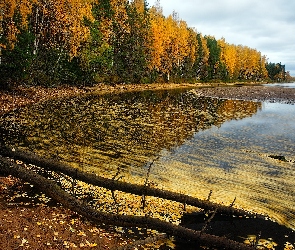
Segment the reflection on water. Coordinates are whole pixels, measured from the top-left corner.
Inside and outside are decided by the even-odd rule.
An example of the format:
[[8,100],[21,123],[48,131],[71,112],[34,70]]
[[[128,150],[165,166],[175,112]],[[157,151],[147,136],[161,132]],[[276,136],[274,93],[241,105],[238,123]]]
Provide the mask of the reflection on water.
[[[163,92],[147,92],[131,93],[117,95],[91,96],[36,105],[22,110],[4,118],[5,123],[10,126],[14,122],[18,124],[17,133],[9,134],[8,138],[23,147],[29,147],[32,151],[65,161],[76,167],[81,167],[85,170],[97,172],[108,177],[112,177],[119,167],[126,174],[126,181],[139,182],[138,176],[145,176],[145,165],[152,159],[157,158],[163,149],[170,151],[174,148],[181,145],[187,140],[193,137],[195,132],[209,128],[213,125],[220,126],[224,121],[250,116],[256,112],[262,106],[258,103],[217,100],[213,100],[206,98],[198,99],[191,92],[184,93],[161,91]],[[15,132],[15,127],[10,130]]]
[[[151,169],[150,182],[157,186],[206,199],[212,189],[212,200],[229,204],[236,198],[235,204],[249,210],[266,213],[276,220],[295,228],[294,171],[295,120],[294,116],[295,106],[279,104],[262,104],[256,102],[202,98],[195,96],[193,92],[171,91],[146,92],[128,93],[118,95],[90,96],[45,103],[28,107],[0,118],[0,126],[10,143],[24,148],[28,148],[32,151],[62,160],[73,166],[111,178],[120,170],[121,180],[143,184],[149,163],[156,159]],[[268,156],[271,155],[284,155],[288,162],[283,162]]]
[[[253,116],[240,120],[233,120],[225,122],[221,127],[215,127],[194,134],[192,138],[176,148],[173,152],[163,151],[163,155],[154,168],[154,178],[160,175],[165,177],[165,185],[172,189],[206,198],[212,189],[212,200],[229,204],[236,197],[235,204],[246,209],[267,214],[272,218],[295,229],[295,190],[294,186],[295,174],[295,115],[295,105],[265,103],[260,111]],[[285,156],[287,161],[281,161],[269,156]]]

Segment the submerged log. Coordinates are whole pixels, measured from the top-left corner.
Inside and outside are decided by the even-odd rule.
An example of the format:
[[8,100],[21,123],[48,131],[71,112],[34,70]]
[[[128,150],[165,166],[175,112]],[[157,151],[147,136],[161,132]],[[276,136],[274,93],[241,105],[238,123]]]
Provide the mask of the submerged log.
[[218,248],[233,249],[254,249],[247,245],[230,240],[224,237],[220,237],[192,230],[150,217],[125,215],[110,214],[96,210],[70,195],[58,186],[54,181],[46,179],[45,177],[41,176],[34,172],[23,167],[4,157],[0,156],[0,172],[14,176],[35,185],[39,190],[63,205],[65,207],[70,209],[75,212],[96,223],[101,222],[115,225],[126,226],[136,226],[150,228],[187,240],[193,240],[207,246],[213,246]]
[[98,176],[93,173],[88,173],[66,165],[60,162],[50,159],[43,158],[33,153],[16,149],[12,149],[2,146],[0,149],[0,155],[11,157],[15,159],[20,160],[28,164],[32,164],[43,168],[49,170],[63,173],[73,178],[96,186],[103,187],[112,191],[116,190],[137,195],[153,196],[190,205],[210,211],[214,211],[217,209],[219,213],[231,215],[264,218],[262,215],[251,213],[242,209],[238,209],[233,207],[215,203],[208,200],[203,200],[187,195],[151,187],[144,185],[133,184]]

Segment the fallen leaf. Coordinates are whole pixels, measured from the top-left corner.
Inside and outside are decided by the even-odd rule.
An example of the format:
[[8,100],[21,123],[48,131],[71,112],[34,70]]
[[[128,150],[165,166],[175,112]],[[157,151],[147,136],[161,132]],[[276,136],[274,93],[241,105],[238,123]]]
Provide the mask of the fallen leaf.
[[81,236],[86,236],[86,234],[82,231],[81,231],[76,235]]
[[28,242],[27,240],[23,238],[21,243],[22,244],[18,246],[24,246],[25,243],[29,243]]

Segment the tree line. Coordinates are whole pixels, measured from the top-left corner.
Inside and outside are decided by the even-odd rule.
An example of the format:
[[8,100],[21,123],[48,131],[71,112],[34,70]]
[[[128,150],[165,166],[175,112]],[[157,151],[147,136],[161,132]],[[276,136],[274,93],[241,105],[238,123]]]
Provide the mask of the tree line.
[[260,52],[247,46],[230,44],[223,39],[218,40],[211,36],[204,36],[194,28],[188,27],[187,23],[174,12],[165,18],[158,0],[153,7],[149,7],[145,0],[12,0],[5,0],[1,3],[0,34],[0,87],[5,88],[11,85],[23,83],[29,85],[55,86],[62,83],[71,84],[90,84],[102,82],[111,84],[122,83],[183,82],[218,82],[255,81],[284,81],[290,78],[289,72],[285,72],[285,66],[277,63],[269,63],[264,55]]

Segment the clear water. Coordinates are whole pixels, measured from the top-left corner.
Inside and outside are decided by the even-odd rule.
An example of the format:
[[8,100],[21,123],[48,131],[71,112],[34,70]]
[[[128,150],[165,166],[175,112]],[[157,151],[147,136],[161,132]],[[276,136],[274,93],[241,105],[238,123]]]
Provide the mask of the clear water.
[[[206,130],[195,133],[193,137],[171,152],[165,151],[154,169],[155,176],[163,176],[166,184],[169,188],[198,196],[206,199],[211,189],[215,201],[228,204],[236,198],[235,204],[247,209],[270,215],[270,217],[281,223],[294,228],[295,202],[294,204],[295,190],[294,184],[295,176],[295,115],[295,105],[268,103],[263,103],[261,108],[255,115],[239,120],[233,120],[227,121],[220,126],[214,126]],[[287,161],[282,161],[272,158],[276,156],[284,156]]]
[[278,87],[291,88],[295,88],[295,82],[291,82],[293,83],[276,83],[263,85],[265,86],[274,87]]
[[[235,205],[244,209],[266,214],[280,223],[295,229],[295,154],[295,105],[231,100],[221,100],[197,97],[191,91],[161,91],[155,92],[147,91],[120,95],[90,96],[48,102],[24,108],[0,118],[0,128],[8,143],[15,146],[28,149],[42,155],[56,158],[76,167],[111,178],[120,170],[123,181],[144,184],[148,166],[153,161],[149,181],[155,186],[206,199],[212,189],[212,201],[229,204],[236,198]],[[286,161],[275,160],[272,156],[283,156]]]

